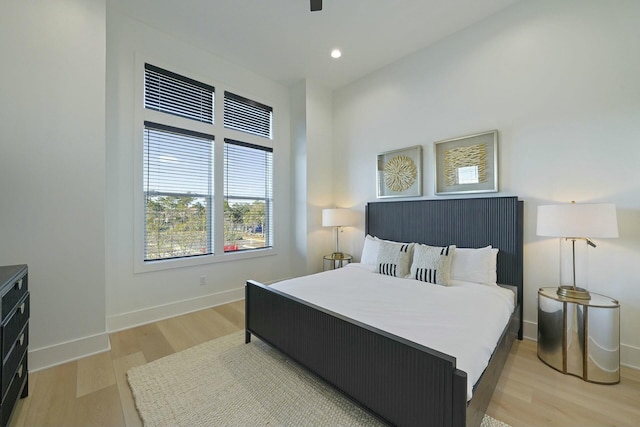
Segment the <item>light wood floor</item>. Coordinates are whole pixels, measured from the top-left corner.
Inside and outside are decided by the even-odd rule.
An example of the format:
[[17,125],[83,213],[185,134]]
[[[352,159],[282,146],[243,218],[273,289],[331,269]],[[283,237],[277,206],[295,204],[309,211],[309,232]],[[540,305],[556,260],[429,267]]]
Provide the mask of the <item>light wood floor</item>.
[[[244,328],[244,302],[240,301],[115,333],[110,335],[111,351],[30,374],[29,396],[20,401],[10,422],[11,426],[139,426],[141,422],[135,408],[125,375],[128,369]],[[536,356],[536,343],[527,340],[515,343],[504,369],[488,410],[488,414],[515,427],[524,426],[640,426],[640,371],[623,368],[621,383],[616,385],[600,385],[588,383],[571,376],[566,376],[544,365]]]

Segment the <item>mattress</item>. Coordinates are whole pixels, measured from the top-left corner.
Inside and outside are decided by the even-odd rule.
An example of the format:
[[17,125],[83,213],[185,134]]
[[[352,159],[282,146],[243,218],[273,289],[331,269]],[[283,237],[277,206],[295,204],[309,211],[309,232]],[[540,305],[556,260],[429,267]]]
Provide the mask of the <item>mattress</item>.
[[275,283],[271,287],[308,302],[430,348],[455,357],[457,368],[467,373],[467,399],[471,399],[474,386],[484,371],[515,306],[513,292],[501,287],[454,281],[450,286],[440,286],[409,279],[396,278],[375,273],[370,265],[353,263],[343,268]]

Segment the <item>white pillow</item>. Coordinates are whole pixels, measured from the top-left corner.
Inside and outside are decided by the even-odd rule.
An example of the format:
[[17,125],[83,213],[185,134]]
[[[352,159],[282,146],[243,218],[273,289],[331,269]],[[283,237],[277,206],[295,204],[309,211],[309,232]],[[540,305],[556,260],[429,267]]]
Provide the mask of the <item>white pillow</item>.
[[451,279],[468,282],[472,282],[487,285],[497,285],[497,258],[498,250],[488,246],[487,247],[475,249],[471,248],[456,248],[452,260],[450,274]]
[[376,273],[397,277],[404,278],[408,276],[413,253],[414,243],[399,243],[380,240],[380,247],[376,264]]
[[440,285],[449,285],[451,263],[456,248],[455,244],[443,247],[437,247],[420,244],[415,244],[413,259],[410,271],[410,277],[417,280]]
[[499,250],[498,248],[492,248],[491,251],[492,255],[489,260],[489,270],[488,275],[489,279],[487,284],[492,285],[497,285],[497,257]]
[[367,235],[365,238],[360,262],[363,264],[372,265],[376,265],[377,260],[380,247],[381,240],[376,237],[372,237],[371,235]]

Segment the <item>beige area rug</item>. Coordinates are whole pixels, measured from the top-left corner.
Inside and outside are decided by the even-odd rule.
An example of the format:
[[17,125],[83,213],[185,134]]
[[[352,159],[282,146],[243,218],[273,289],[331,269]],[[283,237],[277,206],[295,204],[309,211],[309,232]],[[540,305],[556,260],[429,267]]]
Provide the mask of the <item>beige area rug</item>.
[[[249,345],[244,344],[244,330],[197,346],[129,370],[127,374],[137,408],[145,426],[295,426],[382,426],[381,422],[316,377],[255,337]],[[485,415],[482,427],[507,427],[509,426]]]

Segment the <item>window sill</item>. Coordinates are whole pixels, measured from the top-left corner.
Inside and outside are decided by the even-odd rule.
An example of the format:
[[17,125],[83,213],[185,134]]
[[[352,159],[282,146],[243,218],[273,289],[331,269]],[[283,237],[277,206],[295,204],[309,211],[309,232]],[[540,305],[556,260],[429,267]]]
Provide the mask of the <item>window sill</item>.
[[218,255],[210,255],[182,258],[151,261],[146,261],[136,260],[134,266],[134,272],[135,274],[181,268],[198,266],[223,262],[227,262],[278,255],[272,247],[266,249],[259,249],[248,251],[244,251],[225,253]]

